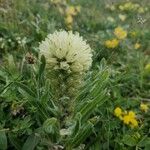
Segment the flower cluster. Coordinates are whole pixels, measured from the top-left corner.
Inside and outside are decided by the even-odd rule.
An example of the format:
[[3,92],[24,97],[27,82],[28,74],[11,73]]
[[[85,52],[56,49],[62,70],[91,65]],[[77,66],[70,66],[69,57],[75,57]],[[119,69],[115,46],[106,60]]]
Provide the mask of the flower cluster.
[[122,11],[137,11],[139,13],[145,13],[143,12],[147,11],[147,7],[145,8],[141,6],[139,5],[141,4],[130,2],[129,2],[119,5],[119,9]]
[[44,55],[46,59],[47,65],[47,67],[51,69],[52,70],[64,70],[68,72],[82,73],[88,70],[92,63],[92,51],[89,45],[83,39],[78,33],[73,34],[70,30],[69,32],[63,31],[57,31],[52,34],[49,34],[45,40],[44,42],[43,40],[39,47],[40,51],[40,55]]
[[108,48],[114,48],[118,46],[119,44],[119,40],[115,39],[111,39],[113,40],[109,40],[105,41],[105,46]]
[[104,44],[107,48],[114,48],[118,47],[119,43],[119,41],[125,39],[127,36],[127,31],[126,31],[121,27],[116,27],[114,30],[114,35],[117,37],[111,40],[106,40]]
[[118,16],[121,21],[125,21],[127,17],[125,14],[119,14]]
[[55,6],[56,6],[58,10],[60,13],[61,14],[64,16],[64,20],[66,25],[68,29],[72,29],[72,26],[74,21],[74,17],[78,15],[78,13],[80,13],[81,8],[78,4],[78,6],[74,6],[67,3],[69,2],[66,0],[51,0],[51,3]]
[[116,10],[116,9],[115,5],[109,4],[107,3],[105,7],[107,9],[111,10],[112,11]]
[[133,111],[130,111],[126,112],[128,111],[123,111],[120,107],[116,107],[118,108],[115,108],[114,113],[115,116],[119,118],[119,119],[123,121],[124,124],[128,125],[132,128],[134,128],[138,126],[138,122],[135,114]]
[[141,103],[140,105],[140,109],[145,112],[147,112],[149,108],[147,104]]
[[77,7],[73,6],[68,6],[66,9],[65,14],[66,18],[65,16],[65,22],[68,28],[71,29],[72,27],[74,17],[80,12],[80,6],[75,6]]
[[134,47],[135,49],[139,49],[141,46],[141,44],[137,42],[138,43],[135,43]]
[[117,27],[116,29],[115,27],[114,33],[116,37],[120,40],[125,39],[127,36],[127,32],[121,27]]

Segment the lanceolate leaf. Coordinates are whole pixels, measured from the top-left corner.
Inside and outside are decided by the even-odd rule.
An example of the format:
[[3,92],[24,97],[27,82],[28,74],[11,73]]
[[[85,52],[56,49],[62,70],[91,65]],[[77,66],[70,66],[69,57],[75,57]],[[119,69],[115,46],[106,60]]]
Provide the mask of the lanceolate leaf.
[[[75,111],[75,113],[79,112],[82,116],[82,121],[88,119],[88,116],[89,118],[90,114],[92,114],[95,109],[96,108],[102,105],[107,99],[107,94],[106,96],[107,90],[105,88],[109,80],[109,73],[107,69],[105,69],[101,72],[97,74],[99,75],[96,75],[95,80],[92,82],[91,87],[91,88],[88,92],[87,90],[87,94],[86,97],[78,97],[78,99],[76,103],[77,103]],[[82,98],[82,100],[78,100],[81,98]]]
[[7,150],[7,139],[5,131],[3,130],[4,129],[0,130],[0,150]]
[[28,94],[33,97],[36,97],[36,94],[27,86],[19,82],[15,82],[14,84],[15,84],[23,90]]
[[105,92],[101,93],[101,95],[99,95],[92,100],[83,107],[80,111],[80,112],[82,115],[82,121],[87,119],[89,116],[95,109],[96,108],[100,106],[107,100],[105,96]]
[[38,135],[34,134],[33,134],[29,136],[23,146],[22,150],[34,150],[37,145],[39,141],[40,140]]
[[68,143],[68,147],[70,147],[74,148],[78,146],[83,143],[86,138],[92,133],[92,130],[94,125],[89,121],[88,122],[82,125],[82,126],[75,136],[71,137],[70,141],[69,139],[70,142]]

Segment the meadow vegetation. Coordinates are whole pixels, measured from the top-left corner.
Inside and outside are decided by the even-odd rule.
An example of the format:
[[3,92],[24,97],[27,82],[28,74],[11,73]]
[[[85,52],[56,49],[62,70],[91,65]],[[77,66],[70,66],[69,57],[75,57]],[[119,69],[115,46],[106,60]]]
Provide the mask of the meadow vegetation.
[[150,43],[150,25],[149,18],[150,6],[148,0],[89,0],[0,0],[0,150],[150,150]]

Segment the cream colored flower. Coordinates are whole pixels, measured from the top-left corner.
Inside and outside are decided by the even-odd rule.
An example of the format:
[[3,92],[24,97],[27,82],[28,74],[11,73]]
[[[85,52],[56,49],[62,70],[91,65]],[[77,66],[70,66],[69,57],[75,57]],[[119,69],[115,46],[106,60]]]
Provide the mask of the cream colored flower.
[[115,22],[114,18],[110,16],[108,17],[107,18],[108,21],[113,23],[114,22]]
[[118,16],[121,21],[125,21],[126,19],[126,15],[120,14]]
[[57,69],[56,70],[60,69],[61,70],[65,70],[68,72],[73,72],[80,73],[84,72],[88,70],[92,63],[92,51],[90,47],[82,37],[77,33],[73,34],[72,31],[67,32],[65,31],[56,31],[52,34],[49,34],[45,40],[41,42],[40,47],[39,45],[40,52],[40,56],[43,55],[45,56],[47,64],[47,68],[53,70]]

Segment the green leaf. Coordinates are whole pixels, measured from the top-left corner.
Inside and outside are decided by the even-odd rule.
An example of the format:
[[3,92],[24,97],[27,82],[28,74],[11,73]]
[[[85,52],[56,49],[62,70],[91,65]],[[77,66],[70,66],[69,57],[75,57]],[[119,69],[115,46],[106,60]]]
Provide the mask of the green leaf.
[[29,136],[23,146],[22,150],[34,150],[36,146],[39,142],[39,136],[37,134],[33,134]]
[[8,85],[4,86],[2,90],[1,89],[0,94],[4,92],[3,91],[13,84],[13,82],[10,82]]
[[27,88],[29,87],[19,82],[15,82],[15,84],[19,87],[29,95],[35,98],[36,96],[36,94],[29,88]]
[[77,113],[76,118],[75,124],[72,132],[72,136],[76,135],[76,134],[79,130],[81,126],[81,117],[82,117],[80,113]]
[[14,135],[10,133],[11,134],[8,134],[9,139],[10,143],[14,146],[16,150],[20,150],[21,148],[20,142],[15,135]]
[[[80,94],[77,98],[76,105],[77,103],[75,110],[75,115],[78,111],[82,116],[82,121],[83,121],[87,120],[91,113],[92,114],[95,110],[95,109],[101,106],[107,99],[107,91],[106,86],[109,81],[109,72],[107,68],[104,68],[102,71],[97,73],[94,77],[94,81],[89,81],[88,79],[88,84],[85,85],[87,85],[83,91]],[[90,85],[90,89],[89,87]],[[88,90],[85,90],[86,89]]]
[[123,140],[122,140],[124,144],[125,144],[132,147],[135,146],[136,146],[136,145],[138,141],[133,137],[129,135],[125,135],[123,138]]
[[105,96],[105,92],[99,94],[102,94],[100,95],[99,95],[92,100],[87,103],[80,111],[80,112],[82,115],[82,121],[87,119],[90,115],[95,109],[96,108],[100,106],[107,100]]
[[138,146],[143,147],[147,145],[150,145],[150,137],[147,137],[147,136],[143,138],[142,139],[138,144]]
[[144,150],[149,150],[150,148],[150,144],[149,144],[145,146]]
[[6,150],[7,148],[7,139],[5,131],[3,129],[1,130],[0,131],[0,150]]
[[83,143],[88,136],[89,138],[89,135],[94,131],[92,130],[94,125],[89,121],[88,122],[82,125],[82,126],[75,136],[72,136],[71,134],[70,140],[67,141],[69,141],[68,146],[69,147],[75,148],[76,147]]

